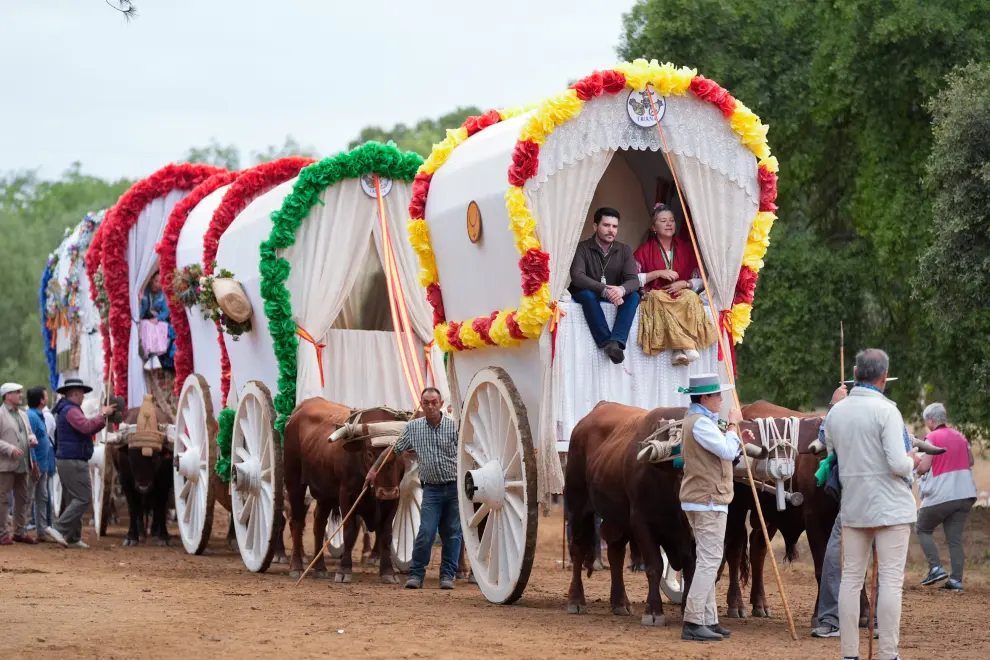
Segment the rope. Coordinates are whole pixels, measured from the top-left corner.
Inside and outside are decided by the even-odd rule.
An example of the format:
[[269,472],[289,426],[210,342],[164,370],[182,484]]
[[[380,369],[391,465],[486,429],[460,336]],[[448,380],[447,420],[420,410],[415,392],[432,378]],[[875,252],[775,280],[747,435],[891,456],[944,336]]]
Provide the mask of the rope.
[[677,457],[673,452],[674,448],[681,445],[681,434],[683,426],[683,420],[677,420],[671,421],[663,420],[658,428],[639,444],[641,448],[637,454],[637,461],[646,461],[652,463],[659,463],[672,460]]
[[[775,418],[756,418],[761,444],[768,453],[768,460],[764,462],[764,473],[773,480],[773,475],[769,473],[769,460],[782,461],[787,460],[793,461],[797,453],[797,441],[799,434],[801,419],[793,416],[788,418],[784,418],[783,433],[779,429]],[[792,490],[794,469],[786,480],[788,490]]]

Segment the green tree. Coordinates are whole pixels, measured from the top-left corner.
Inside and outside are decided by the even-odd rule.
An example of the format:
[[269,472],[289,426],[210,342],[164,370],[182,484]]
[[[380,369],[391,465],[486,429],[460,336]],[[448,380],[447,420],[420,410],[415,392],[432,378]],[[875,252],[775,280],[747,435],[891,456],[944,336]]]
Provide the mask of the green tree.
[[987,334],[990,329],[990,159],[990,64],[969,64],[951,74],[946,87],[929,105],[934,118],[934,142],[927,164],[926,188],[934,199],[933,222],[929,222],[930,246],[922,256],[915,281],[918,299],[922,301],[932,328],[923,354],[931,358],[927,366],[928,382],[934,386],[933,395],[948,400],[953,419],[990,429],[990,347],[987,343]]
[[[912,297],[910,283],[920,255],[930,242],[931,199],[920,183],[932,141],[925,101],[936,93],[944,76],[958,63],[990,56],[990,6],[977,0],[879,2],[856,0],[806,4],[774,0],[755,4],[744,0],[640,0],[624,19],[624,34],[618,51],[623,58],[648,57],[690,65],[727,88],[771,125],[770,142],[781,163],[780,219],[774,230],[767,270],[758,288],[753,324],[739,353],[748,395],[776,394],[782,381],[798,389],[789,400],[822,400],[835,384],[835,368],[824,355],[816,362],[822,369],[806,370],[797,352],[834,346],[838,319],[822,318],[818,308],[831,274],[823,271],[820,281],[773,271],[775,260],[789,263],[783,242],[810,230],[817,240],[803,242],[808,261],[828,270],[843,268],[846,300],[837,312],[845,316],[850,353],[869,344],[887,348],[902,383],[890,391],[906,412],[915,410],[926,366],[918,348],[928,328],[920,303]],[[782,328],[802,326],[802,347],[777,350],[760,336],[782,336]],[[784,314],[766,314],[767,309],[780,309],[785,299]]]
[[189,148],[182,158],[182,162],[205,164],[221,167],[231,171],[236,171],[240,169],[241,158],[239,148],[235,145],[222,145],[214,137],[208,146]]
[[392,141],[401,149],[415,152],[424,157],[428,156],[434,144],[444,139],[447,129],[454,129],[462,125],[466,117],[483,114],[480,109],[473,107],[461,107],[435,120],[424,118],[411,127],[403,123],[399,123],[388,129],[376,126],[370,126],[362,129],[357,138],[349,143],[348,148],[353,148],[369,141],[387,142]]
[[76,163],[56,181],[41,181],[35,171],[7,173],[0,178],[0,233],[5,237],[0,244],[0,281],[4,282],[5,294],[4,303],[0,308],[0,380],[18,382],[26,386],[48,383],[47,368],[42,344],[38,292],[41,273],[45,266],[48,254],[63,240],[65,229],[74,227],[87,213],[111,206],[132,183],[125,180],[108,182],[82,173],[80,165]]

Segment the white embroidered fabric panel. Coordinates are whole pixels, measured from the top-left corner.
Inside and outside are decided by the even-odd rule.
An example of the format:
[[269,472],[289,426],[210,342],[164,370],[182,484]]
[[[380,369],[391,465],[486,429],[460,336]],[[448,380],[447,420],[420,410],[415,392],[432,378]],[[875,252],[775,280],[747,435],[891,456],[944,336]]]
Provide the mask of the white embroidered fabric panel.
[[[688,387],[690,375],[719,372],[717,344],[701,351],[701,356],[687,367],[672,365],[669,350],[657,356],[646,356],[638,344],[639,312],[635,315],[627,344],[625,362],[614,365],[594,343],[580,304],[572,302],[560,302],[561,309],[567,314],[562,318],[557,338],[555,373],[555,401],[559,408],[555,411],[558,451],[567,451],[571,433],[575,425],[602,400],[648,409],[689,405],[689,397],[678,392],[678,387]],[[618,311],[615,306],[603,302],[602,306],[610,328]]]
[[[715,106],[689,95],[665,97],[666,107],[661,123],[670,151],[674,154],[689,156],[697,159],[746,191],[758,204],[759,194],[756,159],[732,130],[728,121]],[[603,96],[585,104],[577,118],[558,127],[547,139],[540,151],[538,174],[528,185],[539,185],[563,167],[597,151],[627,149],[660,151],[663,143],[655,127],[640,127],[631,121],[626,111],[627,91],[613,96]]]

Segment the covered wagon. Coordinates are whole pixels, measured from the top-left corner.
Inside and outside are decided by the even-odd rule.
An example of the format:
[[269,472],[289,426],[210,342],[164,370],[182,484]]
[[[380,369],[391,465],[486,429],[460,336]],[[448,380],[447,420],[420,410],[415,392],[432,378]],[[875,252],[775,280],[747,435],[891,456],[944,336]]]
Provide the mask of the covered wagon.
[[[690,69],[640,60],[594,73],[526,111],[494,111],[469,119],[437,146],[418,173],[410,206],[409,236],[420,259],[422,283],[433,307],[435,340],[449,356],[448,376],[454,409],[460,420],[458,479],[461,519],[467,555],[481,590],[492,602],[509,603],[521,597],[530,574],[536,545],[538,507],[564,486],[558,450],[565,451],[572,427],[602,399],[648,408],[686,405],[689,399],[678,391],[694,373],[715,372],[730,380],[734,365],[717,347],[741,341],[749,323],[755,285],[773,219],[777,164],[766,145],[766,125],[724,89]],[[682,235],[695,248],[705,282],[704,312],[725,340],[702,349],[690,365],[676,364],[669,351],[648,355],[637,340],[640,311],[635,315],[623,364],[613,364],[595,345],[580,307],[568,295],[569,271],[579,241],[593,234],[593,212],[602,205],[621,211],[618,239],[636,248],[650,229],[652,207],[659,201],[672,207]],[[611,323],[617,309],[603,301],[604,314]]]

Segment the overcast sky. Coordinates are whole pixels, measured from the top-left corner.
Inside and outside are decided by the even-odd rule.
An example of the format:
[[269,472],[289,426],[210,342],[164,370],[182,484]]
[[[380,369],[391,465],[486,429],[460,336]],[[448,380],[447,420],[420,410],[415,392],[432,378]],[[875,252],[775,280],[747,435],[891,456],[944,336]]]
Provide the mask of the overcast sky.
[[189,146],[207,144],[212,138],[239,146],[244,154],[283,142],[287,133],[326,156],[336,152],[368,124],[388,126],[442,115],[462,104],[487,108],[531,102],[564,88],[569,80],[615,63],[623,13],[634,4],[633,0],[503,0],[499,2],[435,0],[135,0],[141,15],[129,23],[103,0],[0,0],[0,170],[39,168],[44,177],[55,177],[74,161],[81,161],[84,171],[104,177],[141,177],[182,156]]

